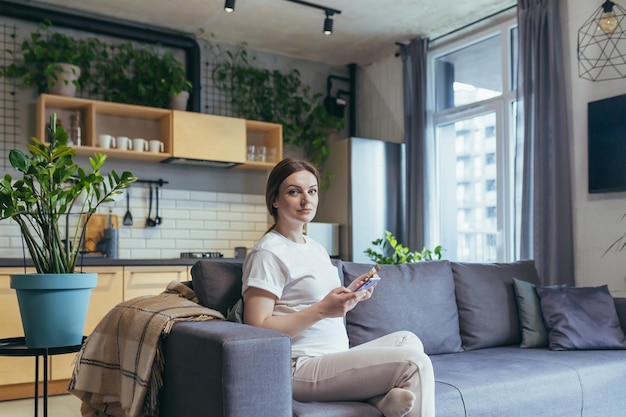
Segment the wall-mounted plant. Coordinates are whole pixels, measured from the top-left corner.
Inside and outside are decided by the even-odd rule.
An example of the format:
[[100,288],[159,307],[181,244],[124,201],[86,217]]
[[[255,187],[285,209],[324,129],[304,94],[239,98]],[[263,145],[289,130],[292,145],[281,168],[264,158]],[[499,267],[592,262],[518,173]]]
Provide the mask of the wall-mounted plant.
[[161,52],[154,47],[147,45],[137,46],[130,42],[125,42],[116,46],[112,46],[110,59],[98,63],[98,71],[100,83],[99,89],[105,100],[110,101],[164,108],[168,108],[170,96],[185,91],[190,91],[192,86],[185,76],[184,66],[175,57],[171,51]]
[[233,110],[237,116],[248,119],[283,124],[283,142],[303,148],[309,161],[322,168],[328,154],[329,135],[334,131],[339,131],[344,125],[344,119],[330,116],[323,105],[323,93],[312,93],[310,87],[302,82],[300,72],[296,69],[284,72],[262,68],[255,64],[256,57],[249,55],[244,45],[240,45],[233,51],[223,51],[218,44],[210,46],[216,56],[213,66],[212,77],[214,84],[221,90],[228,94]]
[[439,261],[442,257],[442,246],[437,246],[432,250],[424,247],[421,251],[412,251],[407,247],[403,246],[390,231],[385,231],[385,236],[371,242],[377,249],[368,248],[365,252],[371,260],[379,264],[402,264],[435,259]]
[[[614,252],[619,252],[625,250],[626,250],[626,232],[625,232],[615,241],[614,241],[604,253],[604,255],[609,252],[613,251]],[[626,213],[622,216],[622,220],[626,219]]]
[[93,73],[94,64],[107,57],[106,45],[97,38],[78,39],[62,33],[51,31],[51,22],[46,20],[38,25],[37,29],[21,44],[21,60],[18,56],[17,51],[9,50],[4,51],[14,57],[16,61],[1,70],[3,76],[19,79],[26,85],[36,87],[39,93],[47,92],[58,83],[58,75],[62,68],[60,63],[74,65],[81,70],[74,72],[79,73],[79,77],[72,82],[78,90],[84,89],[90,84],[94,82]]

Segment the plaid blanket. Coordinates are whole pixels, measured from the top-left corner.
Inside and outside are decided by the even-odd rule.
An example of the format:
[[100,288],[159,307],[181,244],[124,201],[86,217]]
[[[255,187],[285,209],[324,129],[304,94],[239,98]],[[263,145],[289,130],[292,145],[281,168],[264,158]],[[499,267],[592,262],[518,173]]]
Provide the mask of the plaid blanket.
[[162,383],[161,376],[164,364],[162,349],[162,341],[169,333],[174,323],[178,321],[191,320],[201,321],[215,318],[224,319],[221,313],[199,305],[193,291],[180,282],[172,281],[160,295],[138,297],[115,306],[99,323],[93,332],[86,340],[75,360],[73,374],[68,387],[69,392],[81,399],[81,415],[91,417],[158,417],[158,396]]

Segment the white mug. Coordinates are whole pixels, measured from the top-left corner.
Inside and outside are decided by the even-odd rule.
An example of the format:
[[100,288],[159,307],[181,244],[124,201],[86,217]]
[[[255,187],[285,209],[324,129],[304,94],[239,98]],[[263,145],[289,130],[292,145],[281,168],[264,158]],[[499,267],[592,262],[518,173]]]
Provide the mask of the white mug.
[[164,152],[164,146],[163,142],[156,140],[150,140],[149,143],[149,151],[155,153]]
[[99,136],[99,141],[98,145],[102,148],[107,148],[115,147],[116,143],[116,138],[108,134],[103,134]]
[[133,148],[131,139],[127,137],[123,136],[117,138],[117,148],[121,150],[126,150],[131,149]]
[[147,151],[148,149],[148,143],[145,139],[141,138],[134,138],[132,141],[132,149],[135,151],[140,152]]

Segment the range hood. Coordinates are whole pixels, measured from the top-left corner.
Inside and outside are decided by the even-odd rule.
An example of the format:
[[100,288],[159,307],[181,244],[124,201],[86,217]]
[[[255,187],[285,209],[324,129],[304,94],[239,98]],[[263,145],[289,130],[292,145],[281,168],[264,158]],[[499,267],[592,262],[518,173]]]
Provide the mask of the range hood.
[[186,165],[199,166],[213,168],[231,168],[236,166],[241,165],[241,163],[235,162],[230,162],[211,160],[194,159],[190,158],[174,157],[170,157],[170,158],[163,160],[162,163],[179,164]]

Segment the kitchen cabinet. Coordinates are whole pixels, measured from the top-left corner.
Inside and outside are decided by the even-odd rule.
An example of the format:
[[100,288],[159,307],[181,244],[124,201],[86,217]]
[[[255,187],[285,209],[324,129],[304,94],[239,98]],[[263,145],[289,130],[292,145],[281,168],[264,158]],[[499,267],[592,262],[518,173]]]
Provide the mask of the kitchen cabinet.
[[[128,159],[150,161],[161,161],[171,157],[172,149],[172,110],[164,109],[62,96],[46,94],[40,94],[36,106],[37,137],[44,142],[47,136],[47,127],[50,115],[55,112],[66,132],[69,130],[71,116],[77,112],[80,114],[81,126],[81,146],[74,146],[77,155],[90,156],[96,152],[103,153],[112,158]],[[148,140],[160,140],[163,144],[163,152],[156,153],[131,150],[123,150],[115,148],[102,148],[98,146],[97,138],[102,134],[108,134],[114,137],[125,136],[131,138],[142,138]]]
[[[83,267],[83,272],[90,273],[94,272],[98,273],[98,285],[92,291],[84,334],[89,335],[104,316],[116,305],[123,301],[123,267]],[[70,379],[73,369],[72,362],[76,354],[73,353],[69,354],[51,356],[50,376],[52,380],[66,379]]]
[[[36,137],[45,142],[50,114],[55,113],[66,131],[69,131],[71,117],[78,112],[81,122],[81,145],[73,145],[77,155],[90,156],[96,152],[103,153],[112,158],[161,162],[166,160],[193,163],[203,166],[236,166],[241,169],[270,170],[283,157],[282,124],[277,124],[209,114],[165,109],[86,99],[47,94],[40,94],[36,106]],[[107,134],[117,138],[122,136],[152,140],[158,140],[163,143],[163,152],[157,153],[118,149],[114,147],[104,148],[98,146],[98,136]],[[262,146],[276,150],[275,160],[259,161],[246,160],[247,145]]]
[[[171,280],[183,281],[191,279],[191,265],[182,265],[120,266],[86,266],[81,269],[85,272],[98,272],[98,285],[92,291],[84,334],[89,335],[104,316],[116,305],[123,301],[140,296],[162,293]],[[33,394],[33,379],[35,372],[35,362],[33,357],[0,357],[0,401],[21,398],[31,398]],[[15,290],[10,288],[10,273],[24,273],[24,267],[0,267],[0,338],[24,336]],[[73,368],[72,364],[75,354],[54,355],[49,358],[49,368],[50,378],[49,389],[50,395],[65,393]],[[26,273],[35,273],[34,268],[27,268]],[[43,367],[40,357],[40,369]]]
[[[23,267],[16,267],[12,268],[0,268],[0,338],[4,338],[24,336],[18,304],[16,295],[14,290],[10,288],[10,275],[16,273],[24,273],[25,271]],[[35,371],[35,362],[33,357],[3,357],[0,357],[0,385],[17,384],[32,382]],[[25,273],[29,273],[35,272],[34,268],[28,268]],[[2,395],[2,391],[0,389],[0,400],[5,399]],[[40,365],[40,369],[42,369],[42,359],[39,357]],[[29,394],[32,396],[32,389]]]
[[140,296],[149,295],[156,295],[163,292],[171,281],[182,281],[191,280],[190,269],[187,265],[173,265],[171,266],[132,266],[124,268],[124,301]]
[[238,168],[245,169],[250,169],[271,170],[282,157],[283,151],[282,128],[281,124],[247,120],[245,121],[246,131],[246,147],[250,145],[259,146],[265,146],[267,150],[273,147],[276,151],[275,161],[268,160],[264,162],[246,160],[245,164],[239,166]]
[[241,164],[245,162],[246,146],[246,123],[244,119],[199,113],[173,110],[173,157],[187,159],[193,161],[205,161]]

